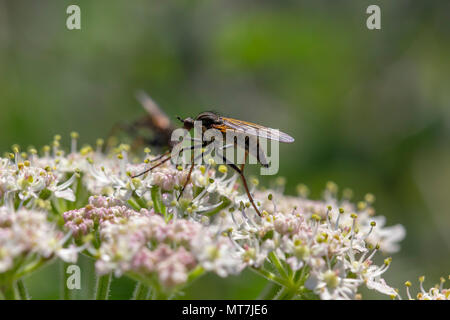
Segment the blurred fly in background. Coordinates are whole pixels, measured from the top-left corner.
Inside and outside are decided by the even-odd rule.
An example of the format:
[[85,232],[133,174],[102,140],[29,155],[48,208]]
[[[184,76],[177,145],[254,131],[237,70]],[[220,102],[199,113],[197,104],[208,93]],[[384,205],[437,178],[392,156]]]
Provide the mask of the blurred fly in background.
[[143,146],[153,146],[163,151],[173,146],[171,140],[171,134],[176,127],[173,125],[170,119],[163,110],[148,94],[143,91],[138,91],[135,96],[147,113],[131,123],[121,122],[114,125],[108,136],[108,145],[113,145],[118,139],[122,132],[126,133],[131,139],[131,146],[133,150]]

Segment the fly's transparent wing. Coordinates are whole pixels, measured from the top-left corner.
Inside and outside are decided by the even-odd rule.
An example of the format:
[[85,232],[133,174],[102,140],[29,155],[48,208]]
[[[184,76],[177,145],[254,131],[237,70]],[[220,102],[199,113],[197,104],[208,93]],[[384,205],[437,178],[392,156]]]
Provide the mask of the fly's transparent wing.
[[224,132],[227,130],[233,130],[240,133],[256,136],[269,139],[274,140],[285,143],[291,143],[295,141],[294,138],[283,132],[270,128],[262,126],[257,124],[235,119],[222,117],[221,118],[223,124],[214,126],[216,128]]

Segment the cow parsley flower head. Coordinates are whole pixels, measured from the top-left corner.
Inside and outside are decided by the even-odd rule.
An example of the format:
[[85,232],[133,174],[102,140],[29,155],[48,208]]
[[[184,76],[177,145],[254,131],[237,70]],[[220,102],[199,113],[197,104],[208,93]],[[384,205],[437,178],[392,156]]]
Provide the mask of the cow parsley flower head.
[[[236,244],[248,252],[250,247],[253,251],[265,254],[259,261],[269,260],[276,268],[280,275],[294,273],[304,274],[308,269],[309,276],[306,288],[310,290],[324,299],[344,299],[355,298],[358,287],[365,284],[369,289],[373,289],[388,295],[392,295],[395,290],[386,285],[381,276],[388,268],[390,264],[389,258],[382,266],[373,265],[372,257],[382,248],[378,245],[374,248],[367,240],[377,227],[375,221],[371,220],[372,216],[365,214],[365,210],[359,210],[353,205],[347,201],[342,202],[335,198],[329,198],[325,201],[315,201],[292,197],[286,197],[280,193],[257,193],[257,199],[263,196],[268,200],[261,203],[264,210],[262,219],[249,212],[250,208],[243,207],[239,210],[231,212],[231,219],[224,219],[223,225],[227,225],[233,230],[230,234]],[[247,265],[258,269],[263,267],[262,263],[257,263],[253,260],[248,260]],[[364,227],[369,224],[369,228]]]
[[[450,289],[444,287],[445,282],[446,282],[445,278],[441,277],[440,279],[440,283],[435,285],[428,290],[425,289],[423,284],[425,280],[424,275],[419,278],[419,290],[420,290],[417,294],[415,298],[418,300],[450,300]],[[409,281],[405,281],[406,291],[406,295],[409,300],[414,300],[414,297],[411,295],[410,288],[413,284]],[[398,293],[395,297],[402,299]],[[450,275],[448,278],[450,279]]]
[[218,234],[210,228],[193,220],[177,219],[165,220],[163,216],[152,210],[142,209],[138,212],[123,205],[122,201],[112,198],[100,196],[90,198],[87,206],[80,209],[69,211],[64,214],[65,225],[77,237],[98,232],[100,237],[100,243],[97,249],[92,249],[96,246],[93,243],[89,253],[98,258],[96,268],[101,275],[112,271],[118,276],[125,274],[137,276],[151,282],[155,275],[161,285],[168,288],[183,284],[188,280],[189,273],[196,268],[203,268],[209,271],[214,271],[221,276],[225,276],[238,270],[241,263],[237,257],[233,258],[234,247],[232,243],[226,236]]
[[[22,209],[16,211],[5,206],[0,206],[0,275],[11,274],[12,277],[19,277],[27,272],[25,271],[45,262],[56,256],[67,262],[76,262],[78,250],[75,246],[64,247],[69,235],[65,236],[63,232],[57,229],[56,225],[48,221],[45,213],[41,211]],[[0,278],[6,280],[4,276]]]
[[[135,176],[159,161],[160,157],[151,155],[148,149],[138,161],[129,161],[136,156],[127,145],[114,146],[103,152],[103,141],[98,141],[97,147],[83,146],[78,150],[78,134],[71,134],[72,145],[68,154],[61,148],[59,135],[40,155],[35,149],[22,157],[16,151],[10,158],[0,158],[0,276],[28,259],[49,260],[55,256],[65,261],[75,261],[78,252],[82,252],[95,260],[95,272],[100,276],[111,273],[132,278],[162,294],[175,294],[201,275],[210,272],[226,277],[249,269],[282,287],[281,298],[356,299],[361,285],[392,297],[397,292],[382,279],[392,262],[389,257],[379,266],[374,261],[377,253],[393,253],[399,250],[399,243],[405,236],[403,225],[386,226],[385,217],[374,214],[372,194],[357,203],[350,201],[349,191],[339,198],[337,185],[329,182],[321,200],[310,200],[305,186],[299,186],[299,196],[285,195],[282,190],[283,182],[280,178],[273,189],[262,191],[255,180],[249,183],[249,188],[262,215],[257,214],[242,187],[239,175],[209,159],[193,167],[191,178],[182,193],[188,174],[189,166],[177,166],[168,161],[143,175]],[[429,291],[426,295],[437,296],[436,291]]]

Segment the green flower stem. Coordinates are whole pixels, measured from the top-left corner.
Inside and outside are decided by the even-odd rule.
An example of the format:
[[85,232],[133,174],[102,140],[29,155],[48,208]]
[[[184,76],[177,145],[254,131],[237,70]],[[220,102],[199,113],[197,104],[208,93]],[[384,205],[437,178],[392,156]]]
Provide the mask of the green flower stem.
[[82,180],[83,174],[81,171],[74,184],[76,186],[71,188],[73,189],[75,193],[75,197],[76,201],[74,202],[68,202],[68,209],[72,210],[83,207],[88,203],[88,199],[89,195],[87,190],[83,186]]
[[139,283],[143,286],[148,288],[148,292],[147,299],[158,300],[163,300],[172,299],[176,297],[185,288],[191,284],[197,279],[201,277],[206,271],[200,266],[198,266],[190,271],[188,275],[187,281],[182,285],[167,290],[167,288],[163,288],[156,278],[152,277],[144,277],[136,273],[131,272],[127,272],[127,276],[134,280],[138,283],[135,289],[132,299],[134,299],[137,294],[138,290],[142,290],[139,287]]
[[30,300],[30,296],[26,287],[22,279],[20,279],[17,281],[17,285],[19,296],[19,298],[22,300]]
[[183,293],[183,290],[189,286],[195,281],[201,277],[205,272],[204,268],[200,266],[198,266],[192,270],[188,273],[188,277],[186,282],[185,283],[174,288],[168,293],[166,294],[168,300],[176,299],[177,296]]
[[221,201],[223,202],[217,207],[208,212],[205,212],[203,215],[210,217],[216,214],[222,210],[228,207],[231,203],[231,202],[228,198],[224,197],[222,197]]
[[14,275],[14,279],[16,279],[18,280],[24,276],[25,276],[34,272],[38,269],[42,267],[47,263],[53,260],[49,259],[42,258],[38,260],[30,264],[29,264],[24,268],[23,268],[16,273]]
[[292,282],[295,283],[294,276],[295,278],[295,274],[294,272],[291,268],[286,262],[287,261],[283,261],[283,264],[286,265],[287,272],[289,279],[291,279]]
[[168,296],[164,291],[156,280],[151,278],[152,277],[144,277],[140,275],[137,273],[132,272],[128,272],[127,275],[128,276],[138,282],[142,282],[143,284],[149,288],[149,297],[147,298],[154,300],[163,300],[167,299]]
[[194,195],[193,198],[195,199],[204,189],[205,188],[193,186]]
[[136,199],[130,198],[127,202],[134,210],[139,211],[140,211],[141,207],[139,205],[135,200]]
[[273,251],[269,253],[269,258],[272,263],[283,278],[288,279],[290,280],[291,278],[284,268],[280,261],[274,252]]
[[169,295],[168,297],[167,293],[160,289],[158,290],[154,290],[152,293],[152,300],[168,300]]
[[153,186],[151,189],[151,197],[153,202],[154,210],[158,213],[162,213],[166,219],[166,209],[163,203],[162,202],[160,190],[161,189],[157,186]]
[[150,288],[146,285],[141,282],[137,282],[135,289],[133,293],[132,300],[147,300],[149,296],[150,292]]
[[256,299],[257,300],[272,300],[281,289],[282,287],[279,285],[273,282],[269,281],[267,285],[259,295]]
[[13,283],[11,283],[2,288],[2,290],[5,300],[17,300],[18,297],[17,296],[15,286]]
[[98,276],[97,280],[95,296],[95,300],[108,300],[109,293],[112,276],[112,273],[108,273],[108,274],[100,276]]
[[188,277],[187,284],[191,284],[193,281],[197,279],[203,275],[205,271],[203,267],[199,266],[196,267],[196,268],[189,272]]
[[136,195],[136,193],[134,193],[135,195],[135,197],[133,197],[140,207],[141,208],[147,208],[147,204],[146,201],[142,198]]
[[301,286],[298,291],[298,297],[302,300],[320,300],[320,297],[312,291],[303,286]]
[[267,299],[271,298],[277,300],[290,300],[296,297],[303,297],[303,294],[306,290],[303,285],[308,275],[307,267],[304,267],[296,272],[286,270],[276,255],[272,251],[269,255],[269,259],[280,274],[280,277],[266,270],[262,269],[250,268],[255,272],[264,277],[272,282],[260,295],[257,299]]
[[60,266],[60,275],[61,279],[60,288],[60,300],[70,300],[71,298],[71,290],[69,290],[67,283],[69,275],[67,272],[67,269],[70,264],[65,262],[61,261]]
[[303,294],[304,291],[305,293],[307,289],[304,286],[304,284],[307,279],[309,275],[309,267],[305,265],[300,269],[295,272],[293,280],[295,284],[295,287],[299,289],[301,293],[299,294]]
[[258,269],[258,268],[251,267],[250,270],[251,270],[267,279],[281,286],[285,287],[290,285],[291,284],[287,283],[285,279],[281,278],[270,272],[261,268]]
[[295,297],[297,293],[297,289],[292,287],[283,287],[274,298],[274,300],[291,300]]

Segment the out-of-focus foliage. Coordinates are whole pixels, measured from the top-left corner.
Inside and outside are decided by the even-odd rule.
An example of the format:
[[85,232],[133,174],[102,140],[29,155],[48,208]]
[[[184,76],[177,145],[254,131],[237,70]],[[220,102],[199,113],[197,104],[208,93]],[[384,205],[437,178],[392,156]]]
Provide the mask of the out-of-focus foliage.
[[[299,181],[311,187],[313,196],[318,197],[328,179],[353,190],[357,200],[369,191],[377,196],[376,207],[379,213],[387,216],[391,224],[402,223],[408,232],[400,253],[396,255],[385,280],[400,288],[405,281],[426,273],[429,286],[450,271],[450,146],[449,141],[450,119],[450,30],[448,1],[208,1],[204,0],[152,1],[76,1],[81,8],[82,30],[66,30],[66,8],[72,1],[4,1],[0,3],[0,150],[7,150],[13,144],[43,146],[58,132],[68,141],[70,131],[81,131],[81,142],[93,143],[97,137],[105,137],[116,121],[136,119],[144,113],[134,96],[137,89],[144,89],[172,116],[193,116],[202,111],[212,109],[226,115],[279,128],[297,138],[294,144],[281,146],[280,175],[287,177],[286,190],[293,194]],[[255,296],[265,284],[257,276],[245,273],[233,281],[216,278],[202,279],[186,292],[186,298],[247,298]],[[52,265],[26,281],[36,298],[56,298],[59,290],[52,285],[57,265]],[[382,12],[382,30],[371,31],[366,28],[366,7],[371,4],[379,4]],[[116,298],[127,298],[134,285],[121,279],[112,286],[123,286],[124,295]],[[263,183],[270,184],[273,177],[263,177]],[[92,277],[92,271],[85,268],[85,277]]]

